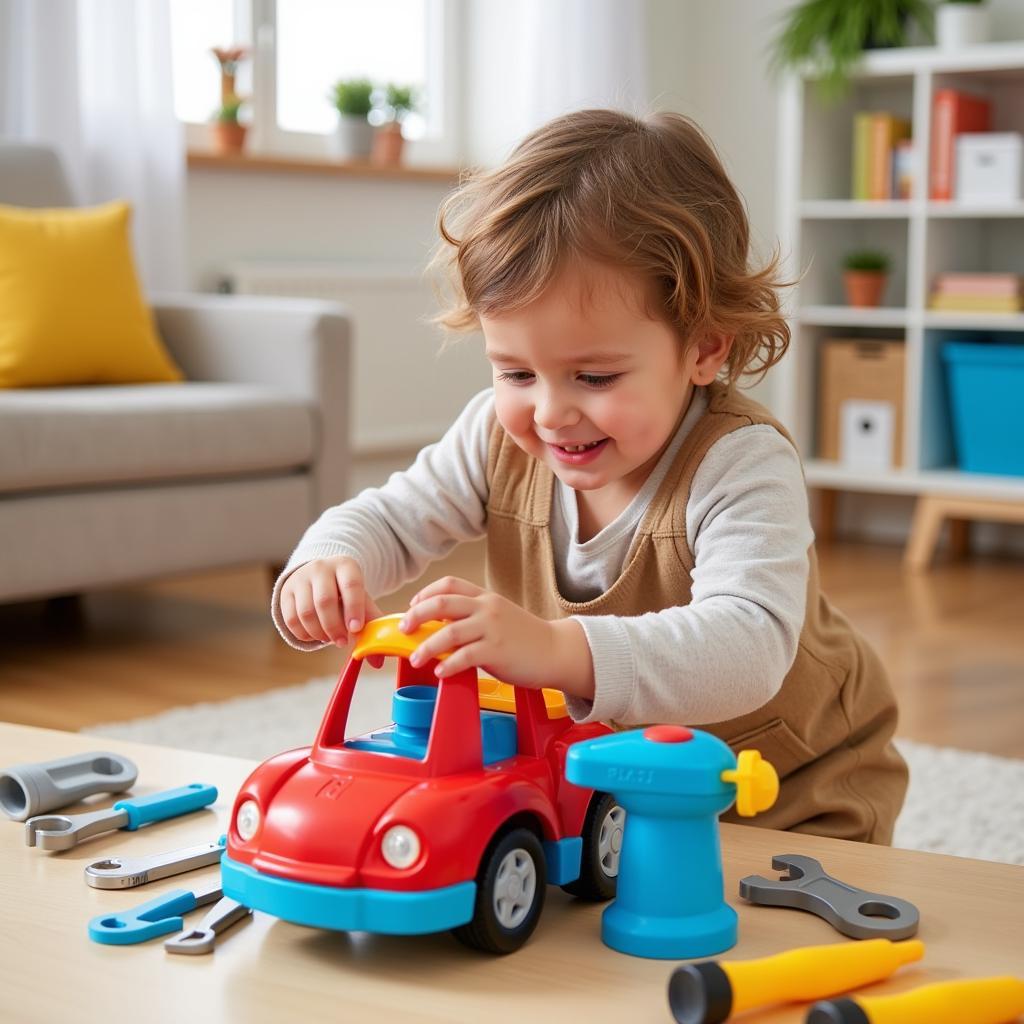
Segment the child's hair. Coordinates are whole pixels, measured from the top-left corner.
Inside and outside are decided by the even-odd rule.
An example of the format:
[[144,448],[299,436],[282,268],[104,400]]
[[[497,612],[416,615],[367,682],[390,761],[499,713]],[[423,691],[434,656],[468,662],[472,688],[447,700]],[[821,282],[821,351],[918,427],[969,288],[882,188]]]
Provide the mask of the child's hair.
[[691,119],[677,113],[657,113],[641,119],[615,110],[592,109],[560,116],[526,137],[501,167],[469,176],[442,204],[439,217],[440,240],[431,267],[443,268],[453,294],[434,322],[455,333],[480,329],[479,316],[502,315],[536,300],[561,268],[579,259],[597,261],[657,283],[657,307],[645,312],[674,326],[684,342],[712,331],[736,337],[722,375],[730,386],[742,375],[762,376],[785,352],[791,336],[777,296],[779,252],[761,270],[748,267],[749,226],[744,206],[707,137]]

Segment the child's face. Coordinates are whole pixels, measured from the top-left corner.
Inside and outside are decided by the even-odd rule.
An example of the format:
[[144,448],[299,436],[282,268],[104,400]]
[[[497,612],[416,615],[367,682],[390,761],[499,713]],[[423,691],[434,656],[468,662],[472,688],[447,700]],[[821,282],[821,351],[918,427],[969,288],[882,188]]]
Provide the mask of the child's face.
[[[689,401],[694,382],[705,383],[698,371],[701,356],[697,345],[682,352],[678,334],[665,322],[650,319],[643,311],[643,283],[602,265],[588,264],[585,268],[563,271],[537,301],[505,315],[480,318],[488,357],[492,363],[498,420],[521,448],[550,467],[559,478],[576,490],[593,491],[621,482],[639,490],[675,430]],[[709,381],[722,363],[718,359]]]

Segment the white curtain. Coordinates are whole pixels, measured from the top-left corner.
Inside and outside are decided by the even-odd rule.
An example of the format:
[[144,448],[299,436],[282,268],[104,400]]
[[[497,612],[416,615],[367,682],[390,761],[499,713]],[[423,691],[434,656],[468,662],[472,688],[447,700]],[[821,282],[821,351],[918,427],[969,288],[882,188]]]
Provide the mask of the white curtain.
[[135,254],[146,290],[179,290],[185,285],[184,216],[185,149],[183,131],[174,114],[168,0],[0,0],[0,136],[55,145],[59,150],[79,205],[122,199],[132,202]]
[[500,162],[523,136],[550,119],[571,110],[593,107],[611,107],[642,115],[649,107],[647,63],[645,0],[517,0],[513,3],[495,3],[491,0],[470,0],[468,7],[468,39],[465,75],[467,156],[470,163],[493,164]]

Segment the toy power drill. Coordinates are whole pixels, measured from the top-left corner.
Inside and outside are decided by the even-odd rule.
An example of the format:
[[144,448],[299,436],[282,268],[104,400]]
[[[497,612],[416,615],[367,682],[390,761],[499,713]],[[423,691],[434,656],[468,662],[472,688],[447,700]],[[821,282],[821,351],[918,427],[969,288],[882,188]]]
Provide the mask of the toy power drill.
[[756,750],[742,751],[737,758],[726,744],[709,733],[678,726],[661,725],[598,737],[571,745],[567,753],[565,773],[569,782],[611,793],[628,814],[620,856],[616,898],[602,914],[602,940],[611,948],[637,956],[678,959],[712,955],[732,947],[737,939],[737,913],[724,899],[718,816],[736,801],[738,814],[749,817],[772,806],[780,788],[776,771]]

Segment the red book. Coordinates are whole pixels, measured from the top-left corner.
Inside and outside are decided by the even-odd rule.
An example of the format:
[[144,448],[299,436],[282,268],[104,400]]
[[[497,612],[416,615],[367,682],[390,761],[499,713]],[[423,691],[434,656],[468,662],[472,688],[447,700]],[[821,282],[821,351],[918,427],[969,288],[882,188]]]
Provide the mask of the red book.
[[962,132],[989,132],[991,123],[991,104],[984,98],[952,89],[938,89],[934,96],[933,105],[931,149],[931,182],[930,199],[935,200],[953,200],[955,193],[956,135]]

